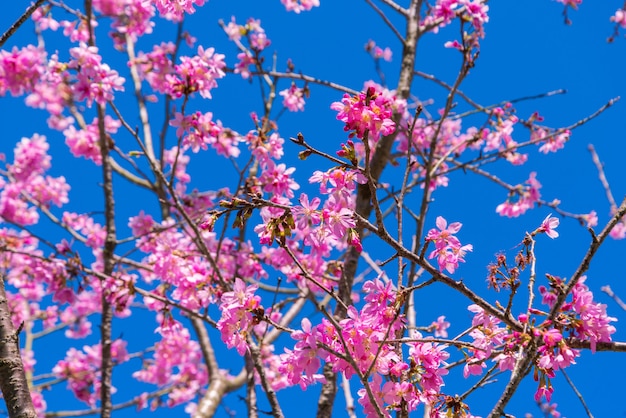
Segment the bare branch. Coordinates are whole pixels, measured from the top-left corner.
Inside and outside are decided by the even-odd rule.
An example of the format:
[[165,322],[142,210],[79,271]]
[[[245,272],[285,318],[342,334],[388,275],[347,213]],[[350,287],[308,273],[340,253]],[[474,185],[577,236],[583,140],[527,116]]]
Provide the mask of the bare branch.
[[11,27],[0,36],[0,49],[5,43],[19,28],[34,12],[35,10],[43,4],[45,0],[37,0],[35,3],[28,7],[24,13],[11,25]]

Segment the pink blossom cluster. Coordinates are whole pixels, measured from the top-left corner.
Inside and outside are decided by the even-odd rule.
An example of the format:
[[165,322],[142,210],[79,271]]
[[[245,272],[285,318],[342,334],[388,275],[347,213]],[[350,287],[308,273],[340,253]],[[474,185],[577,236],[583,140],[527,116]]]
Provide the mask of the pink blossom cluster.
[[296,13],[299,13],[303,11],[308,11],[315,7],[319,7],[321,1],[317,0],[281,0],[281,2],[285,7],[287,11],[292,11]]
[[141,78],[147,81],[150,86],[153,90],[162,94],[169,94],[171,88],[169,82],[171,76],[174,72],[174,65],[171,59],[176,50],[175,44],[171,42],[165,43],[165,42],[153,46],[152,51],[147,53],[143,52],[139,52],[135,60],[128,65],[136,65]]
[[264,166],[261,174],[259,180],[262,185],[262,190],[275,198],[277,196],[283,196],[287,198],[294,198],[293,190],[299,190],[299,186],[292,175],[295,170],[295,167],[287,167],[285,163],[277,164],[272,161],[274,160],[268,160]]
[[[276,132],[272,132],[269,136],[265,135],[260,135],[257,131],[253,130],[240,139],[247,144],[250,151],[261,165],[265,165],[269,164],[270,160],[278,160],[282,158],[284,154],[284,139]],[[256,118],[255,114],[252,118]]]
[[[86,43],[90,40],[89,28],[85,19],[80,18],[72,21],[65,20],[58,22],[60,27],[63,27],[63,35],[67,37],[71,42],[77,42]],[[94,17],[91,20],[91,27],[95,28],[99,25],[94,15]],[[51,23],[49,19],[47,23]]]
[[345,93],[341,102],[334,102],[330,108],[338,112],[337,119],[345,123],[344,130],[350,133],[350,137],[356,136],[358,138],[363,140],[367,134],[369,139],[376,140],[382,135],[388,135],[394,132],[396,128],[395,122],[392,120],[394,100],[384,95],[373,87],[369,87],[365,93],[360,93],[352,97]]
[[[67,379],[69,389],[75,394],[76,398],[86,403],[94,408],[100,395],[100,374],[99,369],[101,365],[101,344],[92,346],[84,346],[82,351],[72,348],[67,351],[65,359],[58,362],[53,369],[53,373],[59,378]],[[113,342],[111,346],[111,356],[115,364],[120,364],[128,361],[128,354],[126,350],[126,342],[118,339]],[[116,389],[112,386],[112,393]]]
[[[71,152],[75,157],[82,157],[92,161],[98,165],[102,165],[102,153],[100,147],[100,135],[98,118],[94,118],[92,122],[81,129],[76,129],[74,125],[68,126],[63,132],[65,137],[65,141]],[[120,121],[105,114],[104,121],[104,125],[105,133],[109,135],[116,134],[121,125]],[[114,141],[109,136],[106,141]],[[108,142],[106,146],[110,145]]]
[[487,133],[485,140],[484,152],[495,151],[503,152],[506,159],[514,165],[523,165],[527,160],[527,155],[517,152],[517,142],[511,137],[515,126],[519,121],[518,117],[512,114],[514,110],[511,104],[508,104],[503,107],[498,107],[492,110],[492,114],[496,119],[492,124],[495,129]]
[[[400,408],[400,404],[407,404],[409,411],[414,411],[420,403],[434,404],[443,384],[442,377],[448,372],[443,367],[449,355],[442,345],[431,342],[410,342],[408,352],[409,358],[405,361],[398,353],[393,344],[384,342],[403,327],[403,317],[398,311],[398,302],[401,297],[390,282],[378,279],[364,283],[365,304],[360,311],[352,306],[348,308],[347,318],[341,321],[338,328],[326,319],[314,327],[307,318],[302,320],[302,330],[293,332],[291,337],[297,341],[292,351],[287,348],[281,358],[279,369],[290,385],[298,384],[304,387],[325,379],[318,372],[323,362],[333,364],[333,371],[344,373],[348,379],[357,373],[368,380],[367,384],[374,396],[373,402],[365,389],[358,390],[359,400],[367,417],[378,417],[378,409],[388,416],[390,411]],[[411,375],[409,381],[400,378],[407,374]],[[392,378],[383,383],[384,375]],[[420,334],[414,334],[412,338],[421,338]]]
[[535,203],[540,199],[541,195],[539,190],[542,186],[540,182],[536,179],[536,173],[531,171],[529,178],[525,181],[526,185],[518,185],[509,195],[509,196],[505,202],[497,206],[496,212],[502,216],[515,217],[522,215],[528,210],[534,207]]
[[132,374],[139,381],[153,384],[162,387],[167,386],[173,388],[167,395],[167,406],[172,407],[193,400],[201,389],[208,383],[208,375],[206,367],[202,360],[202,354],[199,343],[191,338],[188,330],[166,313],[161,318],[161,326],[156,330],[162,338],[155,344],[153,357],[144,361],[142,369]]
[[283,97],[283,106],[291,112],[304,111],[305,102],[304,98],[306,93],[304,88],[298,88],[293,82],[289,89],[282,90],[279,95]]
[[[257,65],[259,62],[258,58],[261,52],[271,44],[271,42],[261,25],[260,20],[249,18],[244,26],[237,24],[233,16],[230,22],[224,28],[225,32],[228,36],[230,40],[240,45],[243,50],[237,55],[238,61],[235,65],[234,73],[241,75],[245,80],[251,76],[249,67],[252,65]],[[244,46],[241,42],[243,37],[248,41],[249,49]]]
[[207,0],[152,0],[152,1],[162,16],[167,19],[176,22],[180,22],[183,18],[185,13],[192,14],[196,11],[194,6],[203,6]]
[[174,73],[165,77],[168,84],[167,91],[172,97],[179,98],[185,95],[190,95],[197,92],[204,98],[212,98],[210,91],[217,86],[217,80],[226,76],[223,70],[226,65],[224,61],[224,55],[215,53],[215,49],[211,48],[205,49],[199,45],[197,55],[192,57],[184,56],[180,58],[181,63],[174,66]]
[[626,28],[626,9],[618,9],[615,13],[610,19],[613,23],[614,22],[619,25],[623,28]]
[[255,316],[263,309],[260,303],[260,297],[254,294],[257,289],[257,285],[251,285],[247,286],[243,280],[236,278],[233,287],[232,291],[226,292],[222,295],[220,307],[222,315],[217,324],[217,328],[221,333],[223,341],[227,344],[228,348],[235,348],[239,354],[243,356],[248,349],[247,340],[251,328],[256,325]]
[[186,56],[180,57],[180,64],[174,64],[171,59],[175,49],[175,45],[171,43],[162,43],[154,46],[152,51],[148,53],[139,53],[134,61],[129,65],[137,65],[140,76],[148,82],[154,91],[176,98],[191,95],[197,92],[204,98],[211,98],[211,90],[217,86],[217,80],[225,76],[224,67],[225,69],[224,55],[216,53],[214,48],[205,49],[200,45],[197,50],[197,55],[192,57]]
[[551,132],[546,129],[539,127],[535,127],[531,133],[531,141],[536,142],[541,145],[539,148],[539,152],[546,154],[552,152],[556,152],[561,149],[563,149],[565,144],[570,138],[571,133],[568,129],[562,132]]
[[[485,361],[491,357],[495,348],[501,346],[504,342],[508,334],[508,330],[500,325],[502,321],[488,314],[480,307],[476,305],[470,305],[467,309],[475,314],[472,320],[472,329],[469,335],[473,340],[473,348],[468,351],[470,355],[467,359],[463,370],[463,374],[466,378],[471,375],[480,375],[486,367]],[[516,352],[506,351],[494,357],[494,361],[498,363],[500,370],[510,370],[515,365],[516,357]]]
[[72,85],[72,89],[75,101],[81,101],[86,100],[89,107],[94,101],[102,106],[114,98],[113,91],[123,91],[125,79],[119,75],[117,71],[113,70],[106,64],[102,62],[102,58],[98,53],[98,48],[81,42],[79,47],[70,48],[70,54],[72,58],[68,65],[69,68],[76,71],[75,77],[76,81]]
[[369,40],[365,46],[365,50],[370,53],[371,56],[376,60],[384,59],[384,61],[391,62],[392,58],[392,50],[388,47],[382,48],[376,44],[373,40]]
[[[206,307],[218,301],[220,293],[215,287],[215,282],[221,279],[230,282],[236,274],[244,278],[256,278],[265,277],[267,273],[263,270],[252,255],[252,248],[244,243],[239,246],[237,252],[235,243],[229,239],[219,240],[215,233],[208,230],[203,231],[203,239],[208,250],[215,261],[215,266],[207,261],[198,251],[191,237],[175,227],[172,218],[157,224],[150,216],[141,213],[128,221],[133,232],[141,237],[136,244],[141,251],[149,255],[143,261],[152,268],[148,271],[141,270],[142,279],[150,283],[158,280],[169,285],[169,297],[189,309],[195,310]],[[159,303],[149,301],[150,306],[157,310],[165,308]],[[156,294],[163,294],[163,289],[156,288]],[[217,258],[218,249],[220,252]]]
[[[576,338],[590,342],[592,352],[595,352],[597,342],[610,342],[612,334],[616,332],[615,327],[610,324],[618,319],[608,316],[606,312],[606,305],[598,303],[593,300],[593,294],[585,284],[586,277],[583,276],[572,289],[571,296],[561,308],[562,318],[560,319],[565,330],[571,331],[571,335]],[[542,302],[552,307],[557,296],[558,291],[562,288],[563,284],[562,280],[553,276],[549,276],[551,281],[549,289],[544,286],[540,287],[539,290],[542,296]]]
[[448,225],[444,217],[438,216],[436,220],[436,225],[438,229],[431,229],[426,236],[426,242],[434,242],[435,248],[429,255],[429,259],[437,258],[437,260],[440,271],[447,270],[451,275],[458,267],[458,262],[465,262],[464,258],[467,252],[474,250],[471,244],[462,245],[458,239],[454,234],[458,233],[462,226],[460,222],[455,222]]
[[21,225],[32,225],[37,223],[39,219],[37,205],[48,208],[51,204],[60,207],[69,202],[68,193],[70,188],[63,176],[53,177],[45,175],[50,166],[51,157],[47,153],[49,146],[44,136],[36,134],[29,138],[23,138],[17,145],[14,151],[14,160],[12,164],[7,164],[6,170],[0,178],[0,216],[3,220]]
[[[135,42],[139,36],[152,33],[154,22],[151,20],[155,13],[153,3],[148,1],[126,0],[108,1],[110,0],[97,0],[93,2],[93,8],[105,16],[113,18],[111,25],[113,32],[109,34],[117,46],[122,46],[126,44],[125,37],[128,36]],[[175,2],[167,2],[171,5]],[[161,14],[165,14],[160,8]],[[181,2],[176,2],[178,6]]]
[[360,171],[340,168],[335,168],[325,172],[315,171],[308,181],[312,183],[319,183],[320,193],[328,195],[320,212],[315,212],[320,202],[313,199],[310,204],[307,196],[301,199],[302,207],[295,207],[294,211],[298,223],[303,226],[307,225],[311,227],[316,226],[315,222],[319,219],[320,227],[310,230],[311,234],[306,234],[305,243],[317,249],[321,249],[325,245],[330,245],[337,248],[343,248],[344,242],[361,250],[360,238],[355,231],[356,223],[353,217],[354,200],[357,184],[366,184],[367,180]]
[[32,91],[36,83],[45,72],[45,60],[47,55],[45,51],[32,45],[29,45],[21,49],[14,47],[11,52],[4,50],[0,50],[0,96],[4,96],[9,92],[14,96],[19,96]]
[[487,13],[489,9],[485,0],[437,0],[435,4],[420,24],[423,28],[428,28],[436,34],[440,28],[445,27],[458,17],[471,23],[475,33],[480,37],[484,37],[484,26],[489,21],[489,17]]
[[66,64],[58,61],[58,56],[52,55],[48,60],[46,70],[33,86],[32,91],[25,100],[26,105],[35,108],[44,109],[50,113],[50,117],[47,124],[53,129],[61,131],[65,129],[74,121],[73,117],[66,116],[62,115],[65,108],[73,99],[72,86],[68,81],[70,78],[69,74],[65,69]]
[[174,119],[170,120],[170,125],[177,128],[176,132],[176,136],[182,139],[183,150],[190,148],[194,153],[207,149],[207,144],[215,149],[219,155],[236,158],[241,153],[237,145],[239,141],[237,135],[231,131],[225,130],[219,120],[215,122],[212,119],[214,115],[210,112],[202,113],[198,111],[190,115],[184,115],[178,111],[174,115]]
[[[464,368],[464,375],[481,374],[486,365],[485,361],[490,357],[497,363],[500,370],[513,370],[519,357],[520,347],[526,347],[532,338],[537,339],[539,345],[537,350],[538,356],[535,366],[539,372],[534,375],[539,384],[535,397],[538,402],[544,397],[549,403],[554,389],[549,380],[555,376],[555,371],[572,365],[580,354],[579,350],[569,347],[568,340],[575,339],[589,342],[594,353],[598,342],[610,342],[612,334],[616,331],[611,323],[617,319],[606,315],[606,305],[593,302],[593,294],[584,283],[584,276],[573,288],[571,295],[561,307],[558,316],[552,321],[548,320],[538,321],[546,313],[532,308],[530,312],[538,317],[532,319],[526,314],[519,315],[518,319],[522,324],[531,325],[527,334],[500,326],[501,322],[476,305],[469,306],[469,310],[475,314],[472,323],[473,328],[469,335],[473,338],[473,348],[469,350],[470,355]],[[548,275],[551,288],[541,285],[538,290],[542,296],[542,303],[552,307],[560,291],[564,289],[563,279]]]
[[45,328],[54,326],[57,320],[57,306],[43,308],[38,304],[50,293],[57,295],[64,292],[67,286],[68,277],[63,260],[53,257],[45,258],[43,253],[38,247],[38,240],[25,231],[17,232],[11,229],[4,228],[0,230],[0,239],[4,247],[0,260],[3,266],[5,283],[15,289],[15,294],[7,285],[7,297],[15,327],[19,327],[20,323],[38,318],[42,319]]

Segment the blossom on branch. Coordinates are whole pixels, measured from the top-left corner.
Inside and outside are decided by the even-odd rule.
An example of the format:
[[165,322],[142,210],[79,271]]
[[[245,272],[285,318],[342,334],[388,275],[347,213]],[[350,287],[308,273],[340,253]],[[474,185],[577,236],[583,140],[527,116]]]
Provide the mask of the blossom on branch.
[[447,270],[451,275],[458,267],[458,262],[465,262],[464,258],[467,251],[472,251],[474,247],[470,244],[462,245],[455,235],[461,228],[462,224],[458,222],[454,222],[448,226],[447,222],[443,217],[439,216],[436,220],[437,229],[431,229],[428,233],[425,239],[435,244],[435,249],[429,254],[429,259],[437,258],[440,271]]

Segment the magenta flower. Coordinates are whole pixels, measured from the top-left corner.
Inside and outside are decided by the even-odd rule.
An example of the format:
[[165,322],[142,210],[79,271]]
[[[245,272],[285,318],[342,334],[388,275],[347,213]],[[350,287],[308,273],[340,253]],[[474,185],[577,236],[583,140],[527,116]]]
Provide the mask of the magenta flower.
[[551,238],[553,239],[558,237],[559,233],[554,230],[560,223],[559,219],[555,217],[552,217],[550,213],[543,221],[541,225],[536,231],[540,233],[543,232]]
[[464,258],[467,251],[472,251],[474,247],[470,244],[466,245],[461,245],[460,241],[454,236],[461,228],[462,224],[458,222],[454,222],[448,226],[447,222],[443,217],[439,216],[436,221],[437,229],[431,229],[426,236],[426,242],[431,241],[435,243],[435,249],[429,255],[429,259],[437,257],[440,272],[445,270],[452,274],[458,267],[458,262],[465,262]]

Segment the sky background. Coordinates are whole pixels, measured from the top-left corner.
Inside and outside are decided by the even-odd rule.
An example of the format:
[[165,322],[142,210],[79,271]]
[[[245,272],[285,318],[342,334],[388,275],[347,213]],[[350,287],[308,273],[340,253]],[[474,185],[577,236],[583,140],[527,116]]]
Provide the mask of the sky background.
[[[545,118],[545,124],[554,127],[567,126],[596,111],[612,97],[625,95],[626,38],[620,37],[610,45],[605,40],[614,30],[609,18],[622,3],[616,0],[601,2],[585,1],[577,12],[570,11],[571,26],[563,24],[562,5],[548,0],[529,0],[522,2],[489,2],[489,17],[478,63],[460,89],[474,100],[484,105],[565,88],[568,94],[517,104],[518,115],[523,118],[538,110]],[[220,18],[227,22],[234,15],[241,24],[249,17],[259,18],[272,42],[266,60],[276,51],[278,70],[283,70],[289,57],[298,71],[360,90],[366,80],[379,80],[372,60],[362,47],[371,39],[394,52],[392,63],[381,62],[389,87],[396,86],[401,51],[397,40],[365,1],[322,0],[322,6],[301,15],[286,12],[278,0],[250,1],[211,0],[186,22],[185,27],[205,47],[213,46],[234,66],[237,51],[216,23]],[[605,172],[618,203],[625,195],[626,107],[621,101],[595,120],[575,131],[563,151],[545,156],[532,150],[527,164],[517,168],[502,162],[491,169],[511,185],[525,181],[531,171],[537,171],[544,200],[560,199],[564,210],[582,214],[596,209],[601,227],[609,218],[609,206],[586,146],[593,144],[605,166]],[[497,216],[494,208],[505,200],[507,192],[481,178],[455,173],[448,188],[437,190],[426,227],[433,227],[436,215],[464,223],[459,238],[475,248],[453,277],[462,279],[490,300],[506,297],[485,289],[486,267],[501,250],[512,256],[525,232],[535,229],[551,210],[540,207],[515,220]],[[68,209],[81,213],[99,209],[102,203],[98,169],[91,162],[71,158],[60,133],[47,130],[45,113],[23,107],[23,99],[0,98],[0,121],[3,127],[0,151],[11,155],[15,142],[36,132],[47,133],[53,157],[52,175],[65,175],[72,187]],[[621,403],[626,365],[623,353],[583,353],[576,366],[566,369],[596,417],[626,417],[626,406]],[[281,136],[287,138],[301,131],[309,143],[332,154],[346,138],[329,105],[342,97],[340,92],[312,85],[305,113],[285,113],[278,121]],[[210,111],[227,126],[243,134],[252,128],[248,114],[262,109],[258,86],[230,73],[213,92],[213,100],[195,101],[201,111]],[[569,278],[589,245],[589,234],[572,219],[562,220],[559,239],[538,238],[538,277],[548,273]],[[626,242],[608,240],[594,259],[586,282],[599,302],[608,304],[608,313],[624,322],[626,315],[599,289],[607,284],[626,299],[626,282],[623,267]],[[426,35],[419,45],[416,68],[451,83],[457,74],[460,57],[456,51],[443,48],[444,42],[459,37],[457,24],[434,35]],[[466,300],[435,285],[415,295],[419,322],[426,325],[444,313],[452,323],[451,336],[463,330],[470,320]],[[134,320],[116,321],[113,333],[129,339],[129,351],[138,350],[153,340],[154,315],[140,312]],[[123,234],[127,218],[140,210],[155,211],[156,201],[119,181],[115,184],[119,211],[118,223]],[[190,165],[194,188],[215,189],[235,180],[224,176],[211,151]],[[314,417],[319,386],[301,392],[297,389],[278,393],[286,416]],[[47,373],[73,342],[53,337],[36,345],[37,373]],[[285,163],[297,166],[296,178],[306,192],[313,190],[306,184],[313,170],[331,167],[315,157],[301,163],[296,157],[299,148],[287,141]],[[136,360],[115,370],[116,403],[149,388],[127,377],[140,366]],[[584,416],[584,410],[560,375],[555,381],[554,399],[564,417]],[[529,378],[506,411],[521,418],[527,412],[541,416],[531,397],[537,384]],[[124,56],[111,48],[107,41],[108,23],[103,21],[98,29],[99,45],[106,61],[127,78]],[[443,105],[446,92],[428,81],[417,80],[411,93],[423,101],[432,99],[431,114]],[[467,398],[473,414],[486,415],[505,379]],[[155,33],[141,39],[136,49],[148,52],[154,43],[171,40],[176,28],[158,17]],[[62,388],[44,394],[50,410],[82,408]],[[19,16],[27,1],[4,4],[0,25],[2,32]],[[217,416],[228,416],[227,409],[245,417],[244,403],[233,394],[226,398]],[[456,369],[447,381],[447,393],[462,393],[476,378],[464,381]],[[29,22],[4,47],[37,42]],[[48,50],[58,49],[62,58],[67,56],[67,46],[60,34],[47,34]],[[116,103],[136,124],[137,118],[131,96],[118,96]],[[374,246],[366,249],[374,259],[383,260],[390,256],[389,249]],[[233,371],[242,364],[235,350],[227,351],[217,344],[225,356],[232,356]],[[160,126],[162,100],[150,113],[155,126]],[[382,181],[397,182],[399,171],[387,170]],[[626,341],[626,332],[617,322],[615,340]],[[336,401],[336,416],[344,416],[343,397]],[[519,130],[515,139],[522,143],[529,133]],[[172,410],[160,409],[155,416],[171,416]],[[132,139],[120,137],[117,144],[128,145]],[[116,412],[116,416],[136,415],[131,411]],[[278,90],[288,87],[291,82],[284,80]],[[77,345],[96,343],[95,337]],[[390,10],[392,20],[405,30]],[[72,7],[79,7],[81,2],[69,2]]]

